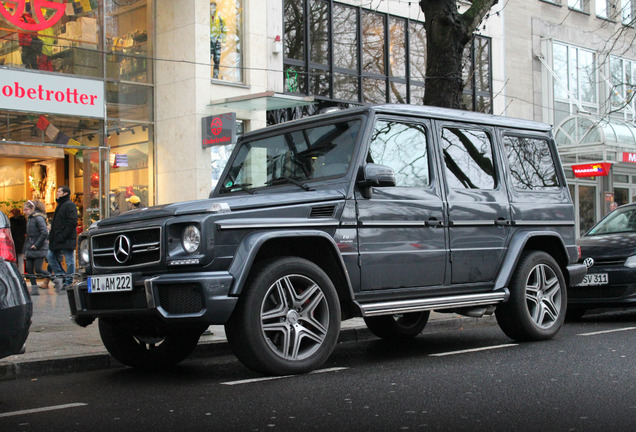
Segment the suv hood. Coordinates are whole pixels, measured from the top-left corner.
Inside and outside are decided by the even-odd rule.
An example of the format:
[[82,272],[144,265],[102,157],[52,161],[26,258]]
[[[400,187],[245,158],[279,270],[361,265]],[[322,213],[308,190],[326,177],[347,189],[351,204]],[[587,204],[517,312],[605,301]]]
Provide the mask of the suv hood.
[[322,190],[318,191],[306,191],[259,194],[236,194],[222,197],[173,203],[129,211],[120,215],[99,221],[93,227],[102,227],[125,223],[190,214],[213,212],[215,204],[226,203],[232,212],[258,208],[287,206],[311,202],[315,203],[345,199],[344,192],[337,190]]

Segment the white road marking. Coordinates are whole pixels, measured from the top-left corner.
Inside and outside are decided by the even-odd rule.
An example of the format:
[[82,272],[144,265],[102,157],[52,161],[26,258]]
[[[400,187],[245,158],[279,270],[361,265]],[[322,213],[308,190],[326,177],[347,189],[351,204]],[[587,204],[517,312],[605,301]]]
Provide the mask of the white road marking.
[[72,403],[70,404],[58,405],[25,410],[16,411],[4,413],[0,413],[0,417],[7,417],[28,414],[36,413],[55,410],[65,409],[83,406],[89,405],[86,403]]
[[636,327],[628,327],[626,328],[615,329],[609,330],[586,333],[581,334],[577,334],[577,336],[587,336],[603,334],[617,332],[625,331],[636,330]]
[[452,355],[468,353],[488,350],[504,348],[518,346],[518,344],[502,344],[504,345],[491,346],[472,349],[463,350],[448,352],[433,354],[428,355],[430,356],[439,357]]
[[[220,383],[223,385],[237,385],[257,382],[273,380],[288,378],[299,376],[297,375],[285,375],[287,376],[282,376],[266,377],[250,379],[227,382]],[[348,367],[335,367],[331,368],[316,370],[309,373],[310,374],[315,374],[331,372],[349,369]]]

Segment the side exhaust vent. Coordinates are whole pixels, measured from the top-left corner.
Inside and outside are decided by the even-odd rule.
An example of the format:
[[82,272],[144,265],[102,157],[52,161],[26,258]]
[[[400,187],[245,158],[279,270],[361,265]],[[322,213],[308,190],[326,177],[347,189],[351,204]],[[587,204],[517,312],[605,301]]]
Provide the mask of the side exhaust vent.
[[310,218],[333,218],[335,210],[335,205],[325,205],[323,206],[319,206],[313,207],[310,213]]

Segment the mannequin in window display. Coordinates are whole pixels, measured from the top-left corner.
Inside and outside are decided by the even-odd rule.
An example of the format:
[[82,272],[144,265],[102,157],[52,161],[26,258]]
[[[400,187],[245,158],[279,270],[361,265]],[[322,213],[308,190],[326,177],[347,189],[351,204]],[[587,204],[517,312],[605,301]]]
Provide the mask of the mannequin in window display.
[[215,1],[210,4],[210,52],[213,63],[213,78],[217,79],[219,75],[220,62],[222,47],[222,45],[225,41],[225,37],[227,30],[224,18],[217,14],[217,5]]

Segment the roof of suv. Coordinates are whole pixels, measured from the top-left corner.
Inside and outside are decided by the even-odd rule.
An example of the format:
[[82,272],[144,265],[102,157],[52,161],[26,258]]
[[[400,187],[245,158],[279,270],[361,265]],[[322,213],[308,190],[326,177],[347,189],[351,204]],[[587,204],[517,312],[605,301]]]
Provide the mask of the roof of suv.
[[336,118],[346,115],[352,115],[366,113],[377,113],[414,116],[480,124],[515,128],[547,132],[553,129],[549,124],[534,121],[461,110],[420,105],[396,104],[379,104],[346,109],[306,117],[286,122],[249,132],[241,136],[247,138],[262,133],[269,133],[292,126],[316,121],[321,119]]

